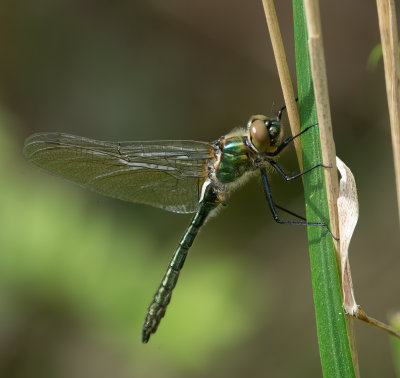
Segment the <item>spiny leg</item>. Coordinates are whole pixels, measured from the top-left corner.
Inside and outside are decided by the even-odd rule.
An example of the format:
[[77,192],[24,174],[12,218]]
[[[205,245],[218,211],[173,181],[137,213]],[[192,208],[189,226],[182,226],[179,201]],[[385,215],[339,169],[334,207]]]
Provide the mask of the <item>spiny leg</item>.
[[276,208],[284,212],[304,221],[306,221],[306,218],[291,211],[275,203],[274,202],[275,208]]
[[290,181],[299,177],[311,171],[316,168],[320,167],[327,168],[333,168],[330,166],[326,166],[320,163],[313,166],[299,173],[292,176],[288,176],[279,165],[275,161],[271,160],[267,160],[270,165],[287,181]]
[[327,224],[323,222],[317,222],[297,221],[281,220],[278,215],[275,204],[273,201],[268,180],[266,171],[264,167],[261,167],[260,169],[265,193],[273,218],[277,223],[284,224],[298,225],[311,226],[321,226],[325,227],[332,237],[336,240],[339,240],[332,233],[329,228]]
[[[285,104],[278,112],[277,115],[276,120],[279,121],[281,120],[283,111],[287,108]],[[298,98],[296,98],[295,100],[297,103],[298,99]]]

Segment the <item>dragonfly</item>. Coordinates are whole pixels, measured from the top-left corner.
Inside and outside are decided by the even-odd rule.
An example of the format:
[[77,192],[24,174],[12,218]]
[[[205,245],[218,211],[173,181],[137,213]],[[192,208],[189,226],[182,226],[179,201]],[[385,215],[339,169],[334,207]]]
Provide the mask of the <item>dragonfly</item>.
[[[323,222],[307,222],[305,218],[281,207],[273,201],[267,174],[267,166],[272,167],[288,182],[318,167],[328,168],[322,164],[315,165],[293,176],[287,175],[277,162],[278,155],[295,139],[316,125],[311,125],[296,135],[284,139],[281,124],[281,118],[285,105],[278,112],[276,117],[269,118],[262,115],[251,116],[246,127],[236,129],[212,143],[189,140],[128,141],[120,142],[101,141],[62,133],[53,132],[36,133],[25,139],[24,154],[30,162],[49,173],[60,176],[96,192],[122,200],[150,205],[175,213],[195,213],[184,233],[148,308],[142,331],[142,342],[147,343],[151,335],[156,332],[161,320],[164,316],[188,253],[200,229],[208,218],[219,208],[227,204],[231,192],[254,175],[260,173],[267,203],[275,221],[282,224],[322,226],[332,235],[327,224]],[[299,219],[297,220],[283,220],[278,216],[277,208]]]

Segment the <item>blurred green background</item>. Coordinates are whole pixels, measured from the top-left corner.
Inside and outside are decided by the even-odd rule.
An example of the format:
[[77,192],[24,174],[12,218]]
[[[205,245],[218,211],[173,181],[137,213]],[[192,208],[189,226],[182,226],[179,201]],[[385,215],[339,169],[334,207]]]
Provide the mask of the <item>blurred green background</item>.
[[[0,4],[0,166],[0,377],[118,377],[312,377],[321,375],[316,335],[305,229],[274,224],[258,179],[233,194],[229,206],[206,225],[193,246],[164,321],[146,346],[139,342],[146,308],[190,218],[145,206],[108,199],[38,171],[24,160],[22,153],[23,140],[34,131],[58,131],[106,140],[185,139],[214,140],[237,126],[244,125],[251,114],[275,114],[283,101],[261,2],[221,1],[87,1],[45,0],[37,2],[4,0]],[[373,70],[367,69],[368,56],[379,42],[375,3],[337,1],[322,4],[322,17],[335,140],[338,155],[351,167],[358,184],[361,217],[349,251],[357,300],[370,315],[385,321],[389,313],[399,308],[399,231],[389,127],[382,61]],[[362,377],[394,376],[387,335],[357,322],[356,333]],[[276,174],[271,180],[276,201],[292,210],[304,213],[301,182],[286,183]],[[292,12],[290,1],[277,5],[290,66],[294,73]],[[280,161],[289,173],[298,171],[293,151],[288,151]]]

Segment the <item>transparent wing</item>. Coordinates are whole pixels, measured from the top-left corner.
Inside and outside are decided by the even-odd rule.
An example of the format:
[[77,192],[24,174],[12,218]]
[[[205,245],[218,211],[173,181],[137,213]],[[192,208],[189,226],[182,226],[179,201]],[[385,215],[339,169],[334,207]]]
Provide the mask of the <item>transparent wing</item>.
[[33,163],[43,169],[55,175],[63,177],[99,193],[127,201],[152,205],[172,212],[185,213],[195,212],[198,208],[199,192],[206,173],[207,164],[211,156],[211,147],[209,143],[194,141],[171,141],[115,142],[99,141],[77,136],[58,133],[39,133],[33,135],[26,140],[24,148],[24,155]]

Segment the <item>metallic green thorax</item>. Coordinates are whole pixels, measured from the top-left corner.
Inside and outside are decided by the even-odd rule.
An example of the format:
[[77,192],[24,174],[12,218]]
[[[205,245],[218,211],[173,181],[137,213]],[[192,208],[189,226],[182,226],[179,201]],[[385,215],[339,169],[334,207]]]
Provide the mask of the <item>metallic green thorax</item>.
[[218,180],[222,183],[229,183],[233,182],[243,175],[247,171],[251,168],[251,163],[248,154],[248,149],[244,143],[243,137],[230,137],[224,141],[224,145],[220,147],[222,147],[222,155],[220,159],[220,162],[216,170],[216,176]]

